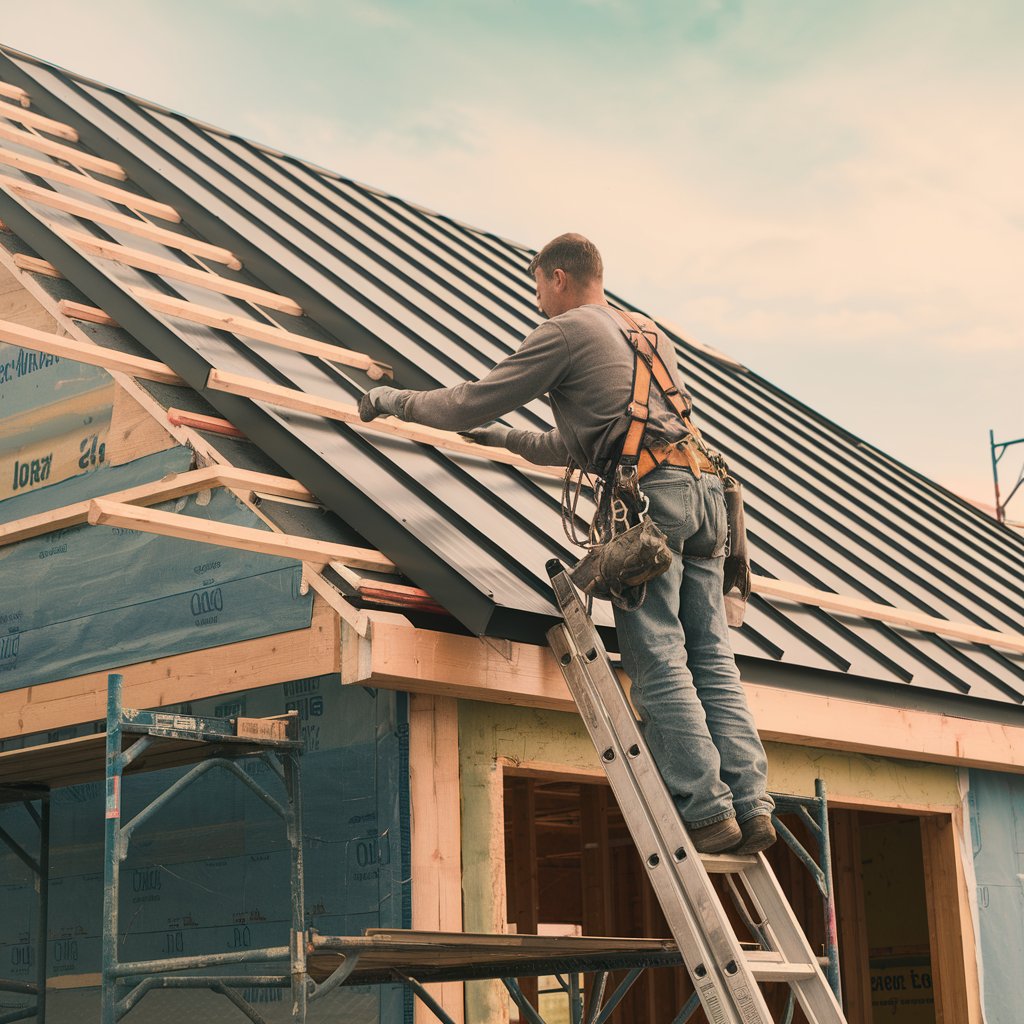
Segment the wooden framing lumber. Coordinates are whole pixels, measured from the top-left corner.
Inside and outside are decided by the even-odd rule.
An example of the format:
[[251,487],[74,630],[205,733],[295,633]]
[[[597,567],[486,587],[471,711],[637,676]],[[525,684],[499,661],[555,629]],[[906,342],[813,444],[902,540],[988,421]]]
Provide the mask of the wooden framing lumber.
[[110,370],[117,370],[145,379],[168,384],[179,385],[184,383],[170,367],[155,360],[130,355],[97,345],[91,345],[17,324],[6,320],[0,320],[0,341]]
[[130,233],[170,248],[177,249],[199,257],[223,264],[234,270],[241,270],[241,261],[227,249],[168,229],[159,227],[144,220],[100,207],[93,203],[74,198],[52,190],[0,175],[0,182],[6,190],[28,201],[84,219]]
[[98,308],[69,300],[59,300],[58,307],[61,314],[70,318],[105,326],[118,327],[117,322],[102,310]]
[[[458,704],[454,700],[413,693],[409,703],[409,786],[411,842],[412,929],[430,932],[461,932],[463,927],[461,878],[461,824],[459,766]],[[457,1024],[463,1022],[464,992],[461,983],[441,983],[427,988]],[[425,1024],[436,1019],[425,1007],[415,1015],[416,1024]]]
[[81,151],[71,146],[45,139],[38,135],[13,128],[0,122],[0,140],[12,142],[63,160],[84,170],[90,170],[116,180],[127,180],[127,172],[117,164]]
[[210,522],[192,517],[95,498],[89,505],[88,520],[91,525],[103,525],[123,528],[300,560],[320,564],[336,561],[355,567],[381,572],[396,572],[396,565],[377,551],[253,528]]
[[291,299],[260,288],[220,276],[208,271],[186,266],[180,263],[139,250],[113,243],[79,231],[60,229],[62,237],[76,246],[84,253],[124,264],[142,270],[152,272],[169,279],[182,281],[297,316],[303,316],[303,309]]
[[[762,739],[895,758],[1024,774],[1024,728],[790,690],[747,682],[744,687]],[[342,682],[483,701],[574,712],[575,705],[549,648],[507,641],[490,641],[416,628],[391,616],[381,618],[369,611],[369,637],[346,633]]]
[[52,264],[37,257],[33,257],[26,254],[14,254],[13,261],[16,267],[27,272],[62,280],[64,275]]
[[174,426],[182,426],[230,437],[244,438],[245,434],[226,419],[191,412],[171,407],[167,411],[167,422]]
[[391,435],[443,449],[471,455],[562,479],[564,472],[561,468],[536,465],[505,449],[480,445],[466,440],[456,433],[397,420],[391,417],[382,417],[366,423],[360,420],[357,407],[351,404],[307,394],[299,390],[263,382],[240,375],[214,369],[209,374],[207,384],[209,388],[266,402],[273,405],[310,413],[352,425],[371,432]]
[[314,597],[311,625],[307,628],[127,665],[116,662],[116,653],[103,670],[71,678],[0,693],[0,737],[27,735],[103,719],[106,714],[107,673],[114,670],[124,674],[124,699],[127,705],[141,708],[158,707],[276,684],[297,678],[338,673],[340,658],[340,618],[322,599]]
[[[217,487],[224,487],[245,492],[254,491],[302,500],[310,500],[313,496],[294,479],[217,465],[182,473],[173,474],[159,481],[141,485],[107,495],[107,500],[121,504],[143,506],[154,505]],[[87,523],[90,503],[86,500],[0,525],[0,546]]]
[[23,107],[30,107],[30,99],[28,93],[19,87],[10,84],[5,82],[0,82],[0,95],[17,101]]
[[79,135],[75,129],[65,124],[34,112],[21,105],[14,106],[0,99],[0,116],[10,121],[18,122],[26,127],[38,130],[73,143],[79,143]]
[[175,223],[181,222],[181,216],[173,207],[114,185],[91,178],[82,173],[51,162],[36,159],[13,151],[0,149],[0,164],[4,164],[43,179],[69,185],[82,191],[160,219]]
[[151,310],[270,344],[280,348],[322,358],[329,361],[363,370],[374,380],[393,377],[392,367],[361,353],[306,337],[276,326],[222,312],[213,308],[169,296],[149,289],[133,288],[131,292]]
[[901,609],[860,598],[841,595],[819,590],[800,584],[754,575],[752,582],[752,591],[763,595],[884,622],[901,627],[940,634],[969,642],[1006,648],[1024,653],[1024,635],[1007,633],[967,623],[954,622],[912,610]]

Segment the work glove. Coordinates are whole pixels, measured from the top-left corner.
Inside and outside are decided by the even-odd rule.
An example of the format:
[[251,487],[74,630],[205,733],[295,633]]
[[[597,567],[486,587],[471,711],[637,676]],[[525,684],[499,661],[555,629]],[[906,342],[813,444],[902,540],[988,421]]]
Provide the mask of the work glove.
[[500,447],[506,447],[508,438],[512,428],[501,424],[493,424],[458,432],[461,437],[481,445]]
[[397,397],[400,393],[399,389],[388,386],[379,386],[370,389],[361,397],[358,408],[360,419],[365,422],[370,421],[381,415],[398,415],[398,408]]

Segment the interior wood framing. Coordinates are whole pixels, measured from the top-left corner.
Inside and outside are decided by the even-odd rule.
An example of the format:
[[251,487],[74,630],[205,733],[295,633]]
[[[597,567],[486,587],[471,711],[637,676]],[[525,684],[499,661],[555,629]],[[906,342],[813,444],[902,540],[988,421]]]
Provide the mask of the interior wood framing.
[[393,376],[393,368],[364,354],[325,342],[315,340],[274,325],[225,313],[216,309],[166,295],[149,289],[133,288],[131,292],[151,310],[263,342],[280,348],[313,356],[365,371],[370,378],[376,380]]
[[227,249],[168,229],[159,227],[144,220],[100,207],[94,204],[0,174],[0,182],[6,190],[25,200],[84,219],[130,233],[168,247],[181,250],[212,261],[224,264],[236,271],[242,268],[241,261]]
[[0,99],[0,116],[7,119],[46,133],[73,143],[79,143],[79,135],[75,129],[63,123],[39,114],[20,105],[16,107]]
[[169,259],[101,239],[79,231],[60,227],[56,229],[64,239],[74,245],[83,253],[123,264],[138,269],[154,273],[172,280],[178,280],[296,316],[303,316],[303,309],[293,300],[270,291],[220,276],[210,271],[189,267]]
[[64,275],[51,263],[45,260],[25,254],[15,254],[12,258],[14,266],[28,272],[57,279],[64,279]]
[[69,300],[61,300],[58,305],[61,314],[69,318],[115,328],[119,326],[115,320],[102,310],[93,306]]
[[69,185],[79,190],[160,219],[175,223],[181,222],[181,215],[171,206],[111,184],[94,179],[79,171],[64,167],[55,163],[37,159],[20,153],[0,148],[0,163],[13,167],[26,173],[47,180]]
[[247,435],[224,418],[190,412],[170,406],[166,411],[166,421],[174,426],[182,426],[231,437],[243,438]]
[[89,342],[85,343],[4,320],[0,320],[0,341],[110,370],[117,370],[145,379],[172,385],[180,385],[185,382],[167,365],[156,360],[127,354]]
[[114,162],[97,157],[65,144],[52,141],[27,131],[18,130],[0,122],[0,139],[17,144],[65,161],[84,170],[90,170],[116,180],[127,180],[128,175],[124,169]]

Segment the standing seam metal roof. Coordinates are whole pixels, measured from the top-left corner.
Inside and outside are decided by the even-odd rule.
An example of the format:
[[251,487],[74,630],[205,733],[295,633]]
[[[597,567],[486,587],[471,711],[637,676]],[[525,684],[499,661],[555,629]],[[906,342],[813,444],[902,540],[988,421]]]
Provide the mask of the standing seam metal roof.
[[[558,481],[526,471],[379,435],[205,389],[211,366],[353,403],[371,382],[356,371],[151,312],[129,293],[143,286],[349,347],[393,365],[400,387],[444,387],[482,374],[515,348],[539,320],[526,270],[532,252],[513,243],[10,50],[1,50],[0,78],[27,89],[37,110],[77,128],[83,148],[125,166],[131,186],[180,210],[183,230],[236,252],[246,269],[237,273],[215,265],[215,273],[280,292],[303,305],[305,317],[269,312],[196,287],[81,254],[47,224],[84,231],[196,267],[203,262],[131,235],[0,195],[0,214],[16,233],[122,325],[144,349],[165,362],[369,542],[377,546],[474,633],[538,639],[554,614],[544,571],[547,558],[573,556],[560,531]],[[801,404],[753,373],[671,333],[707,437],[723,451],[746,487],[753,564],[761,573],[993,628],[1023,632],[1024,541],[964,502]],[[1024,656],[756,596],[734,642],[738,655],[1009,704],[1024,703]],[[552,423],[546,399],[506,416],[509,425],[546,430]],[[32,182],[74,195],[74,189],[32,178]]]

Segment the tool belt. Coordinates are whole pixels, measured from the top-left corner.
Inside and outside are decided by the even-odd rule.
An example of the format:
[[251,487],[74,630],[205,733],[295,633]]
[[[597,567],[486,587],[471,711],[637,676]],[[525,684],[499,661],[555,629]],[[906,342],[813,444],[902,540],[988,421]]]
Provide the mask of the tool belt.
[[664,464],[688,468],[698,480],[703,472],[717,472],[715,465],[709,457],[697,447],[692,438],[688,436],[673,442],[668,442],[642,449],[639,455],[637,465],[637,476],[639,480],[655,469]]

